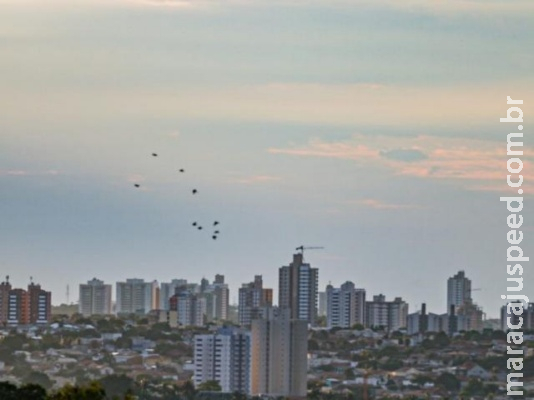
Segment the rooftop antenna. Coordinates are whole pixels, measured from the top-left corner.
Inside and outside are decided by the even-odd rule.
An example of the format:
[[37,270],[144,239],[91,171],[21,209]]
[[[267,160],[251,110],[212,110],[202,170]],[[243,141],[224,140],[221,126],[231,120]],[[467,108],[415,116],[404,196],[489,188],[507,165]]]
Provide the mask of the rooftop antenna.
[[70,288],[68,284],[67,283],[66,290],[66,297],[67,305],[70,305]]
[[34,277],[30,276],[30,285],[33,285],[33,278]]

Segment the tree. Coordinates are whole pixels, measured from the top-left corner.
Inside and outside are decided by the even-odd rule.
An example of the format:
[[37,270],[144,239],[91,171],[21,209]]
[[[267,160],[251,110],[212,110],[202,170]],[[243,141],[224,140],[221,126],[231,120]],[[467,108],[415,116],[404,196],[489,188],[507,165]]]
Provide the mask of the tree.
[[11,383],[7,382],[0,382],[0,399],[5,400],[18,400],[18,390],[16,386]]
[[[42,386],[35,384],[28,384],[19,388],[17,392],[17,400],[46,400],[47,396],[46,390]],[[0,398],[4,398],[1,395]]]
[[130,378],[125,375],[108,375],[99,380],[99,383],[109,397],[113,398],[114,396],[121,397],[133,390],[134,386],[134,381]]
[[213,380],[209,380],[201,383],[198,388],[199,391],[207,391],[218,392],[222,391],[222,389],[218,381]]
[[436,385],[441,387],[450,392],[457,392],[460,390],[461,384],[457,377],[455,375],[448,373],[442,373],[436,380]]
[[192,382],[191,381],[187,381],[181,386],[180,386],[179,390],[182,395],[186,399],[191,400],[195,398],[196,394],[196,390]]
[[92,382],[89,386],[74,386],[68,385],[64,387],[49,397],[49,400],[106,400],[106,394],[103,388],[96,382]]
[[24,384],[29,385],[33,384],[38,385],[42,387],[46,390],[51,389],[54,383],[48,376],[47,374],[37,371],[32,371],[24,377],[22,381]]

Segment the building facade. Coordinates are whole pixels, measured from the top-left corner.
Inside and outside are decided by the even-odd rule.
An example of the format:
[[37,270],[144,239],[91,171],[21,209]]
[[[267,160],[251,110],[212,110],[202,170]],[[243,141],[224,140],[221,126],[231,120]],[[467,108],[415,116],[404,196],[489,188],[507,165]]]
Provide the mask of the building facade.
[[467,302],[472,302],[471,281],[466,276],[464,271],[459,271],[457,274],[449,278],[447,282],[447,312],[450,312],[452,306],[454,306],[456,310]]
[[217,381],[221,387],[222,392],[229,393],[239,392],[248,395],[251,391],[250,383],[251,349],[251,336],[250,332],[228,328],[221,328],[215,334],[203,335],[195,335],[194,340],[194,376],[193,380],[196,387],[205,382],[210,381]]
[[157,281],[150,282],[146,282],[142,279],[128,279],[124,282],[117,282],[116,287],[116,314],[146,314],[153,310],[157,309],[159,305],[159,286]]
[[79,313],[85,316],[98,315],[108,315],[112,313],[112,285],[103,283],[105,282],[94,278],[85,284],[79,284]]
[[308,339],[307,320],[291,319],[291,313],[289,309],[270,308],[266,311],[264,319],[253,320],[251,327],[252,342],[251,395],[283,396],[293,398],[306,398],[307,390],[307,361]]
[[331,328],[335,327],[350,328],[357,324],[365,325],[366,293],[364,289],[356,289],[354,283],[347,281],[338,288],[334,288],[331,284],[326,287],[327,307],[327,327]]
[[310,325],[315,325],[318,314],[318,281],[319,277],[317,268],[312,268],[309,263],[304,263],[302,253],[293,255],[293,262],[288,266],[284,266],[279,269],[279,307],[289,309],[291,314],[292,319],[306,320]]
[[392,301],[386,301],[385,296],[381,294],[373,297],[373,301],[366,302],[366,327],[383,327],[389,331],[395,331],[407,327],[408,304],[399,297],[396,298]]
[[238,317],[239,324],[242,326],[250,326],[252,320],[262,318],[264,307],[272,307],[272,289],[267,289],[263,288],[262,275],[255,276],[254,281],[243,285],[239,290]]

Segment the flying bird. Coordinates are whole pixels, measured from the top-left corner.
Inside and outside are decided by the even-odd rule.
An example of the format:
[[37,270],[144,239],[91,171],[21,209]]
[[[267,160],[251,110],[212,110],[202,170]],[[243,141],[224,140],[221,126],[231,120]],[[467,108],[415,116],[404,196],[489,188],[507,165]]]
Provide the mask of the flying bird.
[[197,222],[193,222],[192,224],[193,226],[197,226]]
[[153,158],[154,157],[157,157],[159,155],[156,153],[152,153]]
[[197,192],[196,188],[195,190],[194,188],[192,191],[193,194],[196,194]]
[[138,184],[134,184],[135,187],[138,188],[141,186]]
[[213,233],[215,234],[219,234],[219,231],[217,230]]
[[202,230],[202,227],[200,226],[198,226],[198,230]]
[[217,236],[213,235],[212,238],[214,240],[218,239],[217,238]]
[[186,171],[184,169],[180,169],[179,172],[183,173]]
[[219,224],[219,223],[220,222],[216,221],[212,224],[215,226]]

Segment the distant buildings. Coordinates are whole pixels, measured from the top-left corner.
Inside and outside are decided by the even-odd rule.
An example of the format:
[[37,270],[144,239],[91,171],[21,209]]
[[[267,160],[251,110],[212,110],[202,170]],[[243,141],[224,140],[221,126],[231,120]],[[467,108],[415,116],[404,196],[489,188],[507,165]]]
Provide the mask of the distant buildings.
[[186,279],[174,279],[170,282],[162,282],[160,286],[160,300],[159,309],[162,310],[168,311],[170,306],[169,301],[172,296],[176,293],[176,289],[183,286],[187,285],[188,283]]
[[221,328],[215,334],[199,335],[194,336],[194,384],[197,387],[204,382],[211,381],[216,381],[220,384],[222,391],[228,393],[239,392],[245,394],[250,394],[251,336],[250,332],[228,328]]
[[440,331],[444,330],[442,322],[443,320],[441,315],[433,313],[428,313],[426,309],[426,304],[422,304],[421,310],[414,313],[408,315],[407,320],[407,333],[410,335],[442,332]]
[[500,319],[501,321],[501,329],[506,332],[511,329],[508,326],[508,317],[510,320],[510,325],[514,325],[516,326],[521,325],[521,330],[534,330],[534,303],[530,303],[527,305],[523,303],[523,313],[520,315],[515,315],[512,310],[509,314],[506,305],[501,307]]
[[170,307],[170,311],[177,311],[177,322],[181,327],[198,326],[203,326],[206,322],[206,298],[201,294],[196,292],[191,286],[187,285],[188,286],[183,286],[176,289],[176,293],[169,299]]
[[392,301],[386,301],[384,295],[381,294],[373,297],[373,301],[366,302],[366,327],[383,327],[389,331],[394,331],[407,327],[408,304],[399,297],[396,298]]
[[447,282],[447,312],[450,312],[452,306],[454,306],[456,310],[467,302],[472,302],[471,291],[471,281],[465,275],[465,271],[459,271],[457,274],[449,278]]
[[207,322],[216,321],[228,321],[229,295],[229,289],[227,283],[226,285],[224,275],[216,274],[214,282],[201,292],[205,295],[207,302]]
[[250,326],[252,320],[261,318],[264,308],[272,306],[273,297],[273,293],[272,289],[263,288],[262,275],[256,275],[253,282],[243,284],[239,291],[238,318],[240,326]]
[[79,284],[79,313],[85,316],[98,315],[108,315],[112,313],[112,286],[109,284],[104,284],[104,282],[95,278],[94,278],[85,284]]
[[317,307],[318,295],[318,282],[319,276],[317,268],[311,268],[310,264],[304,262],[302,253],[293,255],[293,262],[288,266],[284,266],[279,269],[279,300],[278,304],[280,308],[289,309],[291,318],[307,321],[310,325],[315,325],[318,313]]
[[331,285],[326,286],[327,308],[327,327],[331,328],[335,327],[350,328],[357,324],[365,325],[366,299],[365,301],[366,293],[364,289],[356,289],[354,283],[347,281],[339,288],[335,288]]
[[308,341],[307,320],[292,319],[290,309],[282,309],[272,308],[267,311],[264,319],[252,321],[252,345],[251,394],[256,395],[282,396],[293,398],[306,398],[307,390],[307,359]]
[[0,284],[0,323],[4,325],[9,325],[46,324],[50,322],[51,318],[51,293],[42,289],[41,286],[32,282],[28,285],[27,290],[12,287],[7,277],[6,280]]
[[150,282],[146,282],[142,279],[128,279],[124,282],[116,282],[116,314],[146,314],[153,310],[157,309],[159,305],[159,289],[157,281]]

